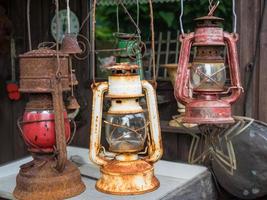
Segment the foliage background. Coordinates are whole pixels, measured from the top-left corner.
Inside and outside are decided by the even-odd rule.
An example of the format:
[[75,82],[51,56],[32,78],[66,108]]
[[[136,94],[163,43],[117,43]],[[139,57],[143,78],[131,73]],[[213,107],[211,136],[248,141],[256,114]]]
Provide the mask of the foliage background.
[[[176,2],[172,3],[157,3],[153,4],[154,10],[154,16],[155,30],[156,32],[168,30],[175,32],[180,29],[179,28],[180,2]],[[112,33],[117,31],[116,6],[98,6],[96,13],[97,26],[96,33],[96,38],[101,41],[106,40],[114,40]],[[194,23],[193,19],[202,16],[207,15],[208,12],[209,2],[208,0],[193,0],[189,1],[184,1],[184,15],[183,20],[185,32],[194,30]],[[232,1],[228,0],[221,0],[218,8],[215,14],[216,16],[221,17],[225,19],[224,27],[226,31],[231,31],[232,23]],[[149,9],[148,4],[140,4],[140,25],[139,25],[142,35],[143,40],[148,40],[150,35],[150,30],[149,26],[150,22],[149,13]],[[123,32],[132,33],[136,32],[135,28],[130,21],[128,17],[124,12],[123,8],[120,6],[119,12],[120,26],[120,31]],[[129,6],[125,5],[135,21],[137,12],[136,5]]]

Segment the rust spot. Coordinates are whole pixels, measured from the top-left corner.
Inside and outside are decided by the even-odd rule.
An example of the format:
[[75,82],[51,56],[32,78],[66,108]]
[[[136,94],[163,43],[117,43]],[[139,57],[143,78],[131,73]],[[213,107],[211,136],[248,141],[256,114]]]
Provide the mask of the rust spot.
[[108,163],[108,164],[101,168],[102,175],[100,179],[96,182],[96,189],[103,192],[110,194],[123,195],[127,195],[140,194],[153,191],[159,187],[159,182],[154,175],[154,170],[152,165],[142,160],[130,161],[125,162],[125,161],[121,162],[116,160]]
[[[80,173],[78,169],[74,164],[69,161],[67,161],[65,169],[62,173],[58,173],[54,168],[56,161],[52,158],[48,156],[43,157],[35,157],[34,160],[29,163],[22,166],[16,180],[17,182],[16,187],[13,193],[16,199],[25,200],[37,200],[60,199],[65,199],[77,195],[81,193],[85,190],[85,186],[81,180]],[[22,170],[26,168],[28,170]],[[49,180],[49,183],[46,181]]]

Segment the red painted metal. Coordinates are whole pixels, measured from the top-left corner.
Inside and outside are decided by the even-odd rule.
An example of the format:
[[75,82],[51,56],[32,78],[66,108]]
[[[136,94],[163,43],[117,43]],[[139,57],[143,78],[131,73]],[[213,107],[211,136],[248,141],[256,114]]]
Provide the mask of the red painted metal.
[[[41,153],[47,152],[45,153],[53,152],[56,145],[55,127],[55,123],[54,119],[55,117],[53,112],[43,110],[45,111],[34,111],[28,112],[26,111],[23,116],[22,127],[23,132],[22,133],[26,143],[27,143],[28,149],[30,152]],[[66,141],[68,141],[70,137],[70,131],[71,133],[69,120],[67,118],[67,113],[65,110],[64,114],[65,122],[65,133]]]
[[[232,34],[223,31],[218,24],[223,19],[212,16],[201,17],[195,20],[198,22],[195,32],[188,33],[180,36],[181,46],[175,88],[175,98],[186,106],[186,110],[183,122],[187,123],[206,124],[213,124],[230,123],[234,122],[231,110],[231,104],[237,101],[241,94],[242,90],[239,73],[239,68],[236,44],[238,37],[236,33]],[[227,50],[227,56],[230,72],[231,86],[223,88],[223,91],[214,91],[210,90],[202,91],[192,90],[194,96],[190,95],[189,82],[190,73],[189,62],[191,49],[193,46],[200,47],[207,47],[226,46]]]
[[6,87],[7,93],[8,91],[8,96],[10,100],[14,100],[16,101],[20,99],[21,97],[19,90],[19,88],[17,84],[12,82],[8,83],[7,83]]
[[67,159],[66,141],[70,140],[70,126],[64,104],[63,95],[64,91],[70,91],[75,79],[74,73],[71,71],[69,55],[46,48],[30,51],[20,56],[20,92],[29,94],[29,100],[25,108],[25,112],[22,121],[18,120],[18,124],[24,139],[33,157],[33,161],[27,163],[21,166],[16,179],[16,186],[13,192],[15,198],[20,200],[64,199],[80,194],[85,190],[85,186],[81,179],[80,173],[77,167],[69,161]]

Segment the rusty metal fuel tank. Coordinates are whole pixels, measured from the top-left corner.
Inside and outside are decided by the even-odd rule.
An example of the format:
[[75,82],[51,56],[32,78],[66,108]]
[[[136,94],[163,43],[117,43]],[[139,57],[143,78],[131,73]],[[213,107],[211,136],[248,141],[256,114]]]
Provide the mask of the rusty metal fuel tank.
[[[71,80],[72,80],[70,71],[69,66],[69,55],[61,52],[58,53],[58,60],[57,57],[57,51],[47,48],[40,48],[40,49],[29,51],[24,54],[20,55],[20,92],[33,93],[48,93],[52,92],[53,88],[52,79],[55,79],[55,74],[59,74],[61,79],[62,89],[64,91],[71,90]],[[59,66],[56,62],[60,62]]]

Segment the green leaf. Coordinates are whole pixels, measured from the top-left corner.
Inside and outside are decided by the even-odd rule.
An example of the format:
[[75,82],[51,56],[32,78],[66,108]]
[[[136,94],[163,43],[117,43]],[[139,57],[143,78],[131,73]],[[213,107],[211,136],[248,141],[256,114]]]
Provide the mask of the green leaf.
[[174,20],[175,16],[173,12],[168,12],[161,11],[159,12],[159,16],[161,16],[161,17],[167,25],[168,27],[172,27],[171,26]]

